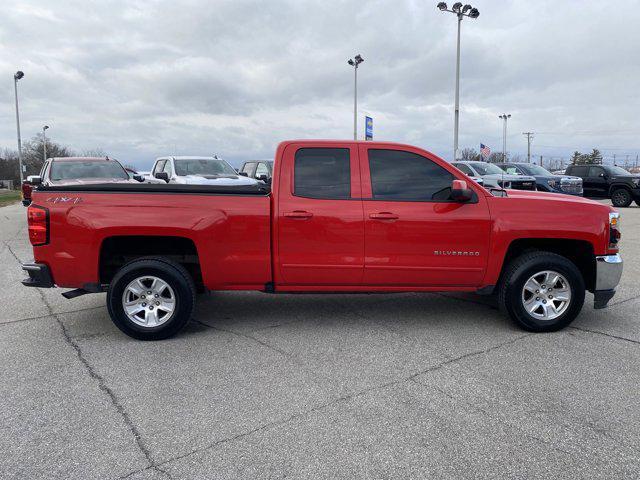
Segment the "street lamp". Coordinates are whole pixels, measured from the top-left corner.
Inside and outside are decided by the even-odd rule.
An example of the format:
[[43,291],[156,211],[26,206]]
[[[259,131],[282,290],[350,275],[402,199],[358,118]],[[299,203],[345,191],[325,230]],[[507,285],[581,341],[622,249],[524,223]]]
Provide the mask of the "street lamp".
[[503,120],[503,139],[502,160],[504,162],[506,162],[506,151],[507,126],[507,122],[510,117],[511,119],[511,114],[503,114],[498,117]]
[[48,125],[44,125],[42,128],[43,132],[43,153],[44,161],[45,163],[47,159],[46,146],[46,130],[50,128],[49,127]]
[[354,67],[354,140],[357,140],[357,72],[359,64],[363,63],[365,61],[359,53],[353,59],[349,59],[347,63]]
[[21,184],[23,181],[23,173],[22,158],[21,141],[20,128],[18,98],[17,85],[18,81],[24,77],[24,73],[21,71],[17,71],[14,75],[14,85],[15,97],[16,117],[17,133],[18,149],[18,154],[19,166],[20,180]]
[[451,9],[448,9],[446,2],[438,2],[437,7],[440,11],[454,13],[458,18],[457,41],[456,79],[455,94],[454,132],[454,160],[457,159],[458,147],[459,115],[459,94],[460,72],[460,37],[461,23],[464,16],[474,19],[478,18],[479,12],[477,9],[468,4],[463,5],[460,1],[452,5]]

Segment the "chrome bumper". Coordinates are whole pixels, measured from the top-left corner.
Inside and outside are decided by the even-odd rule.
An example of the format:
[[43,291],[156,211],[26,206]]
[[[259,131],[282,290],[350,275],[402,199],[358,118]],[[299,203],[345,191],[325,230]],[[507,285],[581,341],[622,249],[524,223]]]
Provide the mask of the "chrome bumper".
[[623,261],[619,254],[614,255],[596,256],[596,275],[595,290],[610,290],[615,288],[618,284],[621,278],[623,267]]
[[594,309],[600,309],[605,308],[610,300],[615,294],[615,288],[618,284],[622,275],[623,265],[622,258],[617,254],[614,255],[596,256],[596,278],[594,294]]

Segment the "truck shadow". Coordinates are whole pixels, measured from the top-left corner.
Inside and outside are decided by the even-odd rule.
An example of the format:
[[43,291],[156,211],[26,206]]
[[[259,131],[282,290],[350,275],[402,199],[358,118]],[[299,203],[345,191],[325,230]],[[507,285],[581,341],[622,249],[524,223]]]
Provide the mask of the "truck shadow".
[[462,328],[466,325],[483,325],[483,328],[516,329],[505,315],[499,312],[495,300],[491,297],[484,297],[471,294],[409,293],[387,294],[282,294],[272,295],[255,292],[214,292],[199,296],[193,323],[188,330],[194,332],[206,327],[241,331],[253,331],[276,328],[296,324],[316,324],[325,325],[344,323],[354,323],[397,331],[414,326],[429,326]]

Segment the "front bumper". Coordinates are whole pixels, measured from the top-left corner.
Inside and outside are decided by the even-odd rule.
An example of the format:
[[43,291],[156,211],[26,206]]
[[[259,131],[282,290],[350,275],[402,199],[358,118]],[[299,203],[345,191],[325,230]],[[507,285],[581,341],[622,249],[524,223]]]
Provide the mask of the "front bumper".
[[615,294],[615,289],[621,278],[623,267],[623,261],[619,254],[611,255],[596,256],[596,277],[594,295],[594,308],[598,309],[605,308],[608,302]]
[[22,284],[29,287],[52,288],[54,285],[48,265],[36,263],[28,263],[22,265],[22,269],[28,273],[29,277],[23,280],[22,279]]

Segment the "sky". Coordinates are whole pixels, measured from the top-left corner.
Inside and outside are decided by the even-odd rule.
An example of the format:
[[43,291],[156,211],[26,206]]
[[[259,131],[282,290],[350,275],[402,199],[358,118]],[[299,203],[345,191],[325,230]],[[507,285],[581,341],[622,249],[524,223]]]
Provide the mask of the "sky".
[[[77,151],[99,148],[125,163],[145,169],[160,155],[218,155],[236,165],[247,159],[272,158],[279,141],[295,138],[353,138],[353,69],[346,61],[359,52],[365,60],[358,70],[359,135],[363,135],[365,113],[374,118],[374,139],[415,144],[451,161],[453,153],[453,109],[455,76],[456,16],[438,11],[435,0],[307,1],[303,0],[73,1],[5,1],[0,29],[0,148],[16,148],[16,135],[13,75],[17,69],[26,73],[18,85],[23,139],[28,139],[49,124],[48,137]],[[567,159],[573,151],[599,148],[609,160],[634,162],[640,148],[640,1],[484,0],[471,4],[481,12],[478,19],[465,18],[462,23],[460,147],[479,148],[480,142],[502,151],[502,125],[498,115],[509,112],[507,147],[512,155],[526,155],[527,143],[521,132],[533,131],[532,155]]]

